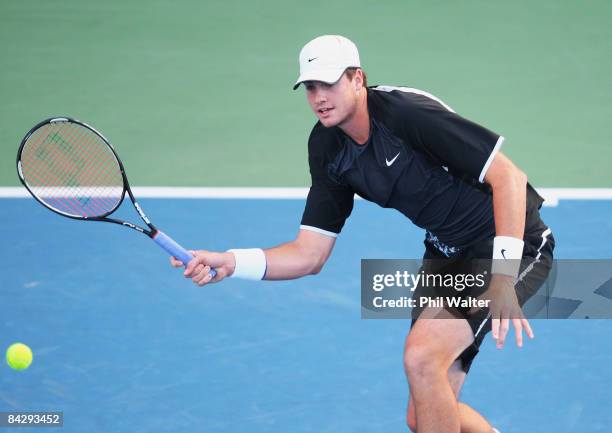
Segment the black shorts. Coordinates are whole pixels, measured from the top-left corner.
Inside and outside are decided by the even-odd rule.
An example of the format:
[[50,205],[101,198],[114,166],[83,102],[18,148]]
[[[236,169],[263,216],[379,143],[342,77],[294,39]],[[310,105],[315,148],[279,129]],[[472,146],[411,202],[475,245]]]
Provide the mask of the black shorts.
[[[542,222],[538,209],[533,208],[527,214],[524,241],[525,242],[518,279],[515,287],[519,303],[522,307],[528,299],[533,296],[547,279],[553,264],[553,251],[555,243],[551,230]],[[473,269],[473,263],[478,259],[491,259],[493,252],[493,238],[477,243],[448,258],[430,243],[425,241],[426,248],[423,265],[420,270],[425,274],[453,274],[466,273],[466,269]],[[462,368],[467,373],[486,335],[491,329],[491,320],[488,308],[484,308],[475,313],[469,313],[470,309],[455,308],[452,313],[457,318],[467,320],[472,330],[474,337],[474,342],[458,357],[462,362]],[[413,297],[430,296],[432,288],[419,286],[415,291]],[[414,309],[413,314],[412,326],[418,319],[419,315],[422,310]],[[470,296],[478,296],[479,293],[471,293]],[[436,291],[436,295],[440,295],[440,291]],[[485,286],[482,291],[486,290]]]

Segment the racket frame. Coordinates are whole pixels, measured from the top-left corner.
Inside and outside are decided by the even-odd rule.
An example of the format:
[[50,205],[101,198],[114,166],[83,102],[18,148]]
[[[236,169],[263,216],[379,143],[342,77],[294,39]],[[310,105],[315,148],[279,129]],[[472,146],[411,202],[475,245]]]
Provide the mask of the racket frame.
[[[111,143],[97,130],[86,123],[70,117],[63,116],[61,117],[52,117],[44,120],[35,125],[23,138],[18,150],[16,163],[18,175],[21,183],[36,200],[46,208],[62,216],[83,221],[92,221],[109,222],[127,227],[139,232],[145,234],[170,254],[182,261],[185,267],[193,256],[175,241],[153,225],[136,200],[131,190],[123,164]],[[119,167],[123,184],[123,190],[120,198],[115,206],[110,210],[98,216],[92,217],[71,215],[54,208],[41,200],[37,196],[28,185],[25,179],[22,168],[21,158],[23,150],[29,138],[39,129],[45,125],[58,122],[67,122],[79,125],[91,131],[99,137],[109,148]],[[125,198],[126,192],[138,214],[148,227],[147,229],[136,224],[126,221],[108,217],[120,207]],[[214,279],[217,274],[216,269],[211,268],[210,273]]]

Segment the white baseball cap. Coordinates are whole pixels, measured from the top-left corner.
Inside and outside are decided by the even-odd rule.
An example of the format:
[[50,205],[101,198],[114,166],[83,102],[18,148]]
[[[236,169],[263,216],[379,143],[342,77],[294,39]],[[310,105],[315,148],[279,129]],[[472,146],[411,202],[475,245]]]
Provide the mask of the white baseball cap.
[[343,36],[335,35],[324,35],[316,38],[307,43],[302,49],[299,56],[300,70],[300,75],[293,88],[295,90],[303,81],[319,81],[332,84],[339,80],[346,69],[350,67],[360,67],[360,60],[358,51],[356,45],[351,41]]

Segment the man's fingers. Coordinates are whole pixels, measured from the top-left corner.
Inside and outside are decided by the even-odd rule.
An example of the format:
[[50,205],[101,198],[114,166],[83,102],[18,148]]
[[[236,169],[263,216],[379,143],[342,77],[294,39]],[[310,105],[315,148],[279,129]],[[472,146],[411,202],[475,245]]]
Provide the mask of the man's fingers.
[[522,347],[523,343],[523,338],[522,334],[523,328],[521,319],[512,319],[516,337],[516,342],[518,347]]
[[535,336],[529,323],[527,319],[523,318],[521,321],[522,325],[525,330],[527,336],[531,339],[533,339]]
[[492,334],[494,339],[497,340],[499,337],[501,321],[501,310],[497,303],[492,303],[490,310],[490,312],[492,319]]
[[496,341],[496,347],[499,349],[503,348],[506,339],[509,332],[510,324],[510,320],[512,320],[512,324],[516,335],[516,342],[518,347],[523,347],[523,330],[530,339],[534,338],[534,334],[526,318],[517,318],[509,319],[505,314],[503,318],[492,318],[492,331],[493,337]]
[[492,335],[495,340],[497,340],[499,335],[500,320],[498,316],[497,315],[493,315],[492,322]]
[[202,286],[211,282],[212,278],[212,275],[208,272],[204,274],[204,275],[202,278],[198,283],[199,286]]
[[191,259],[185,268],[185,269],[184,273],[185,277],[193,277],[195,274],[196,269],[198,269],[198,266],[204,266],[204,258],[201,256],[195,256],[192,260]]
[[171,256],[170,258],[170,262],[171,266],[176,267],[174,268],[182,267],[183,265],[183,263],[179,260],[178,260],[174,257]]
[[209,275],[210,267],[208,266],[201,265],[198,268],[197,272],[192,279],[195,284],[201,285],[203,284]]
[[195,268],[191,275],[191,279],[196,283],[204,276],[203,271],[204,267],[206,267],[202,264],[198,264]]
[[[188,250],[193,256],[185,268],[184,272],[184,276],[191,279],[193,283],[201,286],[213,282],[217,282],[225,278],[227,274],[226,270],[221,271],[223,265],[222,260],[222,256],[219,254],[203,250],[196,251]],[[175,258],[171,258],[171,264],[180,266],[183,264]],[[216,267],[217,275],[214,279],[211,274],[212,267]]]
[[501,320],[499,334],[497,341],[497,348],[502,349],[509,329],[509,320],[505,314]]

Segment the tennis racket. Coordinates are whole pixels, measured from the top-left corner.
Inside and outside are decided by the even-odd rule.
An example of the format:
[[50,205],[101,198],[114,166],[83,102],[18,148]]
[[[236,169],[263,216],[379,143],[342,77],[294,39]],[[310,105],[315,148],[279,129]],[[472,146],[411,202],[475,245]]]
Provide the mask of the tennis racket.
[[[77,120],[65,117],[45,119],[32,128],[21,141],[17,156],[17,170],[21,182],[37,201],[50,210],[60,215],[78,220],[110,222],[130,228],[148,236],[171,255],[182,261],[185,266],[193,256],[170,237],[156,228],[145,214],[135,199],[128,182],[123,165],[113,147],[105,137],[91,126]],[[126,193],[147,228],[125,221],[109,217],[122,203]],[[216,277],[216,271],[211,269],[212,278]]]

